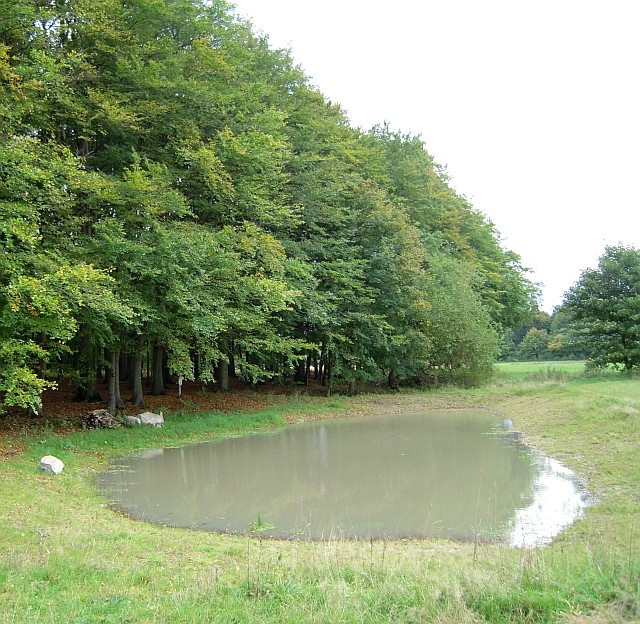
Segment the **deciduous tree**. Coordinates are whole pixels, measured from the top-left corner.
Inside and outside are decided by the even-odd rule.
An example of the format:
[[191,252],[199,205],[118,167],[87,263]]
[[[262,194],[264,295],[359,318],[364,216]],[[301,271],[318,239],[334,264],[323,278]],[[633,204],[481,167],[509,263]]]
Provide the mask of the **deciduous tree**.
[[611,364],[626,371],[637,369],[640,365],[640,249],[618,245],[606,247],[604,253],[599,259],[597,268],[585,270],[577,281],[565,295],[563,308],[570,316],[575,340],[595,366],[604,366]]

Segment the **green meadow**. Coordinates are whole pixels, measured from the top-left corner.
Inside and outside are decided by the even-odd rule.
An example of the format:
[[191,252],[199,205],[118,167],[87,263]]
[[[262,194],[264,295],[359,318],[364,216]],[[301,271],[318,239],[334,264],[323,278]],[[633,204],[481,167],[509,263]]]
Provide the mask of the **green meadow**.
[[[254,414],[171,413],[164,428],[64,432],[45,425],[12,431],[7,425],[1,440],[0,479],[0,622],[95,623],[234,623],[257,622],[413,623],[542,622],[593,623],[640,620],[640,522],[640,379],[620,376],[584,377],[577,363],[499,364],[495,385],[476,390],[337,397],[328,400],[289,398],[280,405]],[[114,457],[143,449],[240,434],[262,428],[282,427],[295,420],[389,411],[461,409],[466,407],[481,408],[512,419],[527,441],[565,463],[580,477],[598,502],[581,519],[544,548],[524,549],[495,544],[428,540],[340,541],[266,540],[256,534],[244,537],[186,530],[135,521],[112,510],[94,486],[93,477]],[[65,461],[65,471],[56,477],[39,470],[38,459],[52,453]]]
[[561,379],[575,378],[584,375],[585,371],[585,361],[520,361],[518,362],[499,362],[495,365],[496,375],[496,381],[513,381]]

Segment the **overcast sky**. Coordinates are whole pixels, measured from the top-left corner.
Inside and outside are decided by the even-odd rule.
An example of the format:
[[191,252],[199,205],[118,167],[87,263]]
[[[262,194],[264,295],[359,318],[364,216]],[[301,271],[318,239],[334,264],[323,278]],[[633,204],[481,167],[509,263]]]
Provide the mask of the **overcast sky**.
[[374,0],[237,0],[235,13],[252,21],[257,31],[267,34],[273,48],[290,48],[295,60],[327,98],[342,105],[353,125],[365,128],[387,121],[392,129],[421,135],[432,157],[447,168],[453,187],[494,222],[505,246],[519,254],[533,281],[543,282],[542,309],[551,312],[584,269],[595,266],[606,245],[619,243],[640,247],[640,204],[637,185],[640,178],[640,1],[636,0],[397,0],[385,3]]

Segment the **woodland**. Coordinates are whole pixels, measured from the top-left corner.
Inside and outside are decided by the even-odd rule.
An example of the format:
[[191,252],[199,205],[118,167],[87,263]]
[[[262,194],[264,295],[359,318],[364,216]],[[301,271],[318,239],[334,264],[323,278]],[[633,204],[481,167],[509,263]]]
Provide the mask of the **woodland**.
[[330,393],[333,387],[383,379],[394,389],[403,383],[476,385],[489,377],[504,334],[524,324],[536,308],[536,290],[515,252],[504,248],[495,225],[454,189],[445,169],[435,161],[421,137],[397,131],[385,123],[370,129],[354,128],[339,104],[329,101],[295,63],[289,51],[275,49],[223,0],[2,0],[0,6],[0,407],[42,412],[42,393],[63,380],[74,385],[76,400],[96,400],[96,380],[106,376],[108,407],[123,406],[122,381],[132,404],[143,407],[146,395],[163,395],[168,380],[202,380],[228,391],[233,375],[253,386],[270,378],[304,384],[312,377]]

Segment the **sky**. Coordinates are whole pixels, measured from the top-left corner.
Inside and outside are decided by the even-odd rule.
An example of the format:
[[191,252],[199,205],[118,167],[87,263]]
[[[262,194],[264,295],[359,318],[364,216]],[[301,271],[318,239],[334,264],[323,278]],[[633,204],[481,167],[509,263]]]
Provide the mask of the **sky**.
[[640,41],[640,0],[397,0],[388,3],[377,0],[235,0],[235,13],[251,21],[256,31],[268,36],[272,48],[288,48],[315,86],[330,100],[341,105],[354,127],[367,128],[387,122],[392,130],[421,136],[431,156],[448,171],[452,186],[495,224],[503,246],[519,254],[531,280],[542,285],[541,309],[550,313],[586,269],[595,267],[607,244],[640,247]]

